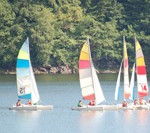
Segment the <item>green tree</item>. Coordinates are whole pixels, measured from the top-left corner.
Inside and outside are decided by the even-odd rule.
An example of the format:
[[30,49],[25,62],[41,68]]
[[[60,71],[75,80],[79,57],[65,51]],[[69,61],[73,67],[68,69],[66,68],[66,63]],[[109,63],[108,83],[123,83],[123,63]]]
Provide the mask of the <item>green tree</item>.
[[29,37],[30,43],[31,59],[33,63],[33,65],[45,65],[49,64],[50,60],[50,57],[49,59],[52,49],[53,45],[54,27],[53,28],[54,22],[54,16],[52,12],[47,8],[46,8],[42,5],[38,5],[34,3],[30,2],[22,1],[18,1],[20,2],[14,2],[12,6],[14,11],[16,15],[15,24],[15,28],[18,24],[18,28],[21,29],[21,28],[24,29],[23,32],[23,39],[18,46],[18,51],[19,49],[27,37]]
[[[14,44],[13,46],[13,43],[17,43],[18,41],[17,39],[12,37],[11,35],[12,31],[13,28],[14,30],[14,24],[15,14],[14,14],[10,5],[6,0],[1,0],[0,5],[0,52],[1,50],[0,55],[0,61],[1,67],[7,68],[11,68],[15,63],[16,52],[16,48]],[[20,32],[19,30],[18,33]],[[18,38],[19,40],[19,37]]]
[[53,65],[67,65],[71,67],[72,66],[77,67],[77,61],[79,53],[78,50],[78,46],[76,49],[76,44],[78,44],[78,39],[76,39],[75,30],[77,24],[80,23],[81,19],[83,16],[82,10],[81,7],[75,4],[65,4],[61,6],[60,6],[58,10],[55,14],[56,14],[55,32],[54,46],[53,49],[53,55],[51,56],[53,59],[58,61],[53,63],[56,63]]
[[30,9],[30,16],[32,16],[34,17],[34,21],[31,22],[28,31],[31,37],[31,40],[32,48],[31,50],[34,57],[35,55],[35,63],[41,65],[45,65],[49,64],[51,59],[50,60],[50,55],[52,52],[53,46],[54,28],[54,17],[53,13],[52,13],[46,8],[44,6],[34,5],[34,8],[33,5]]

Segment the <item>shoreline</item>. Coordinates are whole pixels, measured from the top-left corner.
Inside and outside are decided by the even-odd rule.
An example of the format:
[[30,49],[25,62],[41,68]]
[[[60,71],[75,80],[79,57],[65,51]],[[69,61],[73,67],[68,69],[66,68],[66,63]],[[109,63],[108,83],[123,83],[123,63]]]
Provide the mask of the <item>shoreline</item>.
[[[55,67],[52,68],[54,69],[48,69],[48,70],[44,68],[33,68],[34,74],[37,75],[47,74],[51,75],[60,74],[65,74],[63,75],[67,74],[65,75],[70,74],[78,74],[78,70],[73,70],[73,71],[70,69],[59,69]],[[112,70],[108,69],[104,70],[104,69],[97,70],[96,68],[96,71],[99,75],[100,73],[103,74],[101,73],[105,74],[103,73],[107,74],[118,73],[118,70],[116,69]],[[12,69],[14,70],[3,70],[5,69],[1,70],[0,68],[0,75],[16,75],[16,70]]]
[[[59,74],[78,74],[78,69],[76,68],[71,68],[67,66],[51,67],[53,66],[47,66],[43,67],[33,67],[33,70],[34,74],[38,75],[43,74],[48,74],[52,75]],[[99,69],[96,69],[97,74],[106,74],[119,73],[119,68],[103,68]],[[4,69],[0,68],[0,75],[6,75],[4,74],[8,75],[6,74],[10,75],[14,75],[16,74],[16,70],[15,68],[9,69]],[[132,69],[129,69],[129,73],[133,72],[132,71]],[[148,71],[147,72],[148,75],[150,72]],[[122,72],[123,74],[123,69]]]

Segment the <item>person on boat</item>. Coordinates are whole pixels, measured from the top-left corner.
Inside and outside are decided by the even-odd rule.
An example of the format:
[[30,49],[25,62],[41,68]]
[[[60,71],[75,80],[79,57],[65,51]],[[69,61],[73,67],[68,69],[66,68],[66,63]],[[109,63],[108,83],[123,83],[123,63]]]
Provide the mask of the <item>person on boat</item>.
[[122,107],[127,107],[127,103],[125,99],[122,104]]
[[79,107],[83,107],[82,101],[80,99],[77,106]]
[[150,103],[150,99],[148,99],[148,103]]
[[145,99],[143,99],[142,102],[143,105],[146,105],[147,103]]
[[93,100],[92,99],[88,105],[93,106],[95,106],[95,101]]
[[136,98],[134,101],[134,105],[137,105],[138,104],[138,100]]
[[21,100],[19,98],[16,104],[16,106],[21,106]]
[[28,105],[32,105],[32,103],[30,99],[28,101]]
[[146,101],[142,98],[140,98],[139,101],[140,105],[146,105]]

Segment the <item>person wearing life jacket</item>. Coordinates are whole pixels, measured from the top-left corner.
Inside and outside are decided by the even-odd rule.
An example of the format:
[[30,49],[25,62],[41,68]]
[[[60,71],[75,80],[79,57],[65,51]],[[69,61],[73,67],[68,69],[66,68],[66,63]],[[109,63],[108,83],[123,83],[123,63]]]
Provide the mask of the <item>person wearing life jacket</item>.
[[16,104],[16,106],[21,106],[21,100],[19,98]]
[[150,99],[148,99],[148,103],[150,103]]
[[127,107],[127,103],[125,99],[122,104],[122,107]]
[[32,103],[30,99],[28,101],[28,105],[32,105]]
[[95,106],[95,101],[93,100],[92,99],[88,105],[93,106]]
[[134,101],[134,105],[137,105],[138,104],[138,100],[136,98]]
[[143,97],[139,99],[140,106],[141,105],[146,105],[146,102],[143,98]]
[[82,101],[80,99],[77,105],[79,107],[83,107]]

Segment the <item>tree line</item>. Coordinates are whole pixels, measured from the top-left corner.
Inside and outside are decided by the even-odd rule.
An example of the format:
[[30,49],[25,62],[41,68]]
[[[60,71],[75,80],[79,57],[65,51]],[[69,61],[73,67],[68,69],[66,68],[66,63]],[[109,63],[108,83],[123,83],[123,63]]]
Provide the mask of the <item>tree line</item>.
[[66,65],[77,70],[79,54],[82,46],[88,36],[90,40],[93,61],[96,68],[118,68],[121,62],[123,53],[122,36],[126,36],[127,47],[129,58],[129,62],[131,65],[135,61],[134,38],[136,36],[142,47],[144,53],[147,67],[150,67],[150,59],[149,57],[150,45],[150,1],[148,0],[82,0],[0,0],[0,68],[7,69],[15,68],[18,52],[26,38],[29,37],[31,58],[33,66],[47,66],[45,65],[57,66]]

